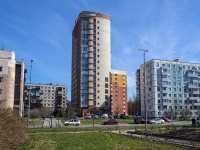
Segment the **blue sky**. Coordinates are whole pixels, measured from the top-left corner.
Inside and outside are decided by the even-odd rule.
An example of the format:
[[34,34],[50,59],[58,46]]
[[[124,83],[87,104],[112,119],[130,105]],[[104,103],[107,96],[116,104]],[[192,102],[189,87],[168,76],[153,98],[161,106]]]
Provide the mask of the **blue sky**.
[[27,83],[29,82],[30,60],[33,59],[32,83],[49,83],[67,85],[68,89],[68,99],[71,99],[70,89],[71,83],[71,36],[75,21],[81,11],[92,11],[101,12],[110,15],[111,19],[111,37],[112,59],[112,69],[126,70],[128,74],[128,94],[130,98],[135,92],[135,72],[143,62],[143,53],[137,49],[142,48],[150,50],[146,56],[146,60],[157,59],[170,60],[179,59],[184,62],[189,62],[200,63],[200,6],[200,1],[196,0],[8,0],[0,0],[0,46],[8,50],[14,51],[16,55],[16,60],[24,59],[26,68],[28,71],[27,76]]

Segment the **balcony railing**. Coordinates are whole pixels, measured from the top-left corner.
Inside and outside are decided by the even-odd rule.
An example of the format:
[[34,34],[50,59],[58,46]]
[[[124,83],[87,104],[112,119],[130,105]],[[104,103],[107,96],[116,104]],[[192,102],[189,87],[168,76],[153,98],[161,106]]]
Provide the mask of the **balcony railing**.
[[189,100],[199,100],[200,98],[198,97],[189,97]]
[[200,103],[194,103],[194,106],[200,106]]

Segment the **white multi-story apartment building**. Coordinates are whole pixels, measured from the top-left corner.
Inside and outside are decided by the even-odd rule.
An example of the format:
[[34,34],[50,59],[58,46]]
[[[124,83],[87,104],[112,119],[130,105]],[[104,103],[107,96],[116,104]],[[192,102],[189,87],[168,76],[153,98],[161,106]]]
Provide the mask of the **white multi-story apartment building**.
[[144,88],[145,90],[145,99],[146,103],[147,117],[160,117],[164,116],[173,117],[196,117],[200,115],[200,64],[194,63],[181,62],[178,60],[171,61],[167,60],[151,60],[145,63],[146,67],[145,72],[145,84],[144,83],[144,64],[142,64],[136,74],[137,78],[137,94],[141,101],[141,115],[145,117],[144,100]]
[[107,112],[110,107],[110,80],[109,76],[111,68],[111,58],[110,25],[110,18],[108,15],[100,13],[87,11],[82,11],[76,21],[72,34],[72,65],[71,88],[71,98],[72,104],[74,104],[76,108],[76,111],[80,113],[80,115],[85,115],[89,110],[94,109],[98,109],[103,112]]
[[67,93],[67,87],[63,85],[42,84],[25,84],[25,92],[24,90],[25,95],[24,98],[25,108],[28,108],[29,104],[29,94],[31,91],[30,103],[30,107],[33,108],[47,107],[52,109],[53,110],[57,109],[58,108],[66,108],[67,106],[67,96],[66,91]]

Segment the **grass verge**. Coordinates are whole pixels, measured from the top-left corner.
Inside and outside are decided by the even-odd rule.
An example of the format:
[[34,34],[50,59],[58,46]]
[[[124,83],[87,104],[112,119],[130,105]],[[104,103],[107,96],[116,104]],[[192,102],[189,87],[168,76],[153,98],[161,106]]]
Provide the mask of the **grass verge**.
[[56,134],[52,133],[44,134],[31,134],[30,137],[29,142],[28,140],[22,149],[23,150],[37,150],[41,149],[54,150],[75,150],[73,149],[80,150],[103,150],[101,149],[108,150],[106,149],[113,150],[120,150],[124,149],[135,150],[148,150],[153,149],[158,150],[156,149],[165,150],[174,149],[179,150],[183,150],[187,149],[186,147],[182,147],[182,146],[164,143],[159,142],[155,141],[149,141],[144,139],[140,139],[132,138],[131,137],[118,134],[102,132],[85,132],[83,133],[70,133]]

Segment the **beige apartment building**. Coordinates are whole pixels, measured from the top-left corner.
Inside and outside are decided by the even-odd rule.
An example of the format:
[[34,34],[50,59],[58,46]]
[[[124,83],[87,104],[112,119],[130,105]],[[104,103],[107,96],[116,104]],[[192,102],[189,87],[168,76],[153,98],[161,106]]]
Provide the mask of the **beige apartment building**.
[[0,102],[2,107],[13,108],[19,113],[19,116],[22,116],[23,104],[23,98],[24,80],[24,63],[23,59],[22,62],[16,62],[15,57],[15,53],[11,51],[6,51],[3,49],[1,50],[0,51]]
[[25,84],[24,97],[24,102],[25,108],[28,108],[29,104],[29,95],[31,92],[30,103],[30,108],[34,108],[47,107],[53,110],[55,110],[59,108],[66,108],[67,106],[67,87],[64,85],[54,85],[50,83],[51,84]]

